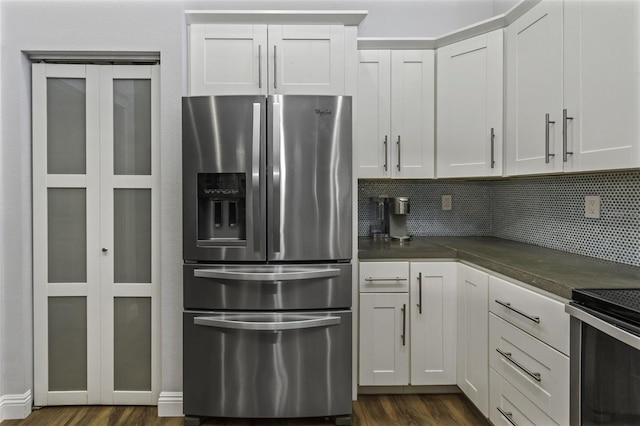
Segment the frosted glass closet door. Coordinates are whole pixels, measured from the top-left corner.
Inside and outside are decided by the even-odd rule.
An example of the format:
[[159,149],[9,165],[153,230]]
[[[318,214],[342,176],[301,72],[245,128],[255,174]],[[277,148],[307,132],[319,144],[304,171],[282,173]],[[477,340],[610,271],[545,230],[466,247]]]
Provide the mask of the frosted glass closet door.
[[99,257],[99,136],[97,102],[99,97],[98,70],[97,66],[34,64],[33,69],[33,190],[34,270],[34,393],[35,405],[87,404],[99,402],[99,332],[100,328],[99,305],[100,278]]
[[154,347],[159,342],[153,320],[159,316],[153,298],[158,289],[157,260],[158,217],[159,208],[157,188],[158,169],[157,154],[158,125],[156,104],[159,91],[155,77],[157,67],[122,66],[101,69],[101,105],[102,111],[101,132],[103,139],[101,146],[101,211],[111,213],[104,216],[101,225],[101,240],[105,249],[102,259],[103,282],[102,287],[102,311],[110,321],[103,322],[102,333],[103,347],[110,349],[103,352],[102,381],[102,400],[115,404],[157,404],[157,368],[159,364]]
[[41,64],[33,64],[33,213],[34,245],[34,396],[35,405],[130,404],[156,405],[159,393],[158,229],[159,219],[158,186],[159,66],[113,66]]

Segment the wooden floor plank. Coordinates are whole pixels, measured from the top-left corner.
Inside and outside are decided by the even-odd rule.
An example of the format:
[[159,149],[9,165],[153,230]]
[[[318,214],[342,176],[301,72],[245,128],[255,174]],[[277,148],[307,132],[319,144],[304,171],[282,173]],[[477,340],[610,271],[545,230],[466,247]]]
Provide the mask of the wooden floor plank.
[[[490,425],[479,412],[465,397],[459,394],[447,394],[441,395],[425,394],[423,395],[359,395],[359,399],[353,403],[352,425],[357,426],[427,426],[431,425],[438,426],[471,426]],[[183,426],[183,418],[157,418],[157,407],[135,406],[75,406],[71,407],[45,407],[35,411],[25,420],[4,420],[0,426],[104,426],[118,425],[137,426]],[[332,420],[327,418],[307,419],[214,419],[208,418],[203,420],[202,424],[208,426],[247,426],[262,425],[295,426],[316,426],[333,424]]]

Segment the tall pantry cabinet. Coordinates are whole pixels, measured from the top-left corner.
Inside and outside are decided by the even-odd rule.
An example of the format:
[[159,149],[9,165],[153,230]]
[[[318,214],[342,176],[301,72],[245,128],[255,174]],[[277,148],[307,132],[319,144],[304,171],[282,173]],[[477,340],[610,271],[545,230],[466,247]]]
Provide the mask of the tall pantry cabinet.
[[506,31],[506,122],[507,174],[512,175],[614,169],[636,167],[640,165],[639,85],[640,71],[639,3],[631,1],[600,2],[582,1],[559,1],[547,0],[538,4],[508,27]]

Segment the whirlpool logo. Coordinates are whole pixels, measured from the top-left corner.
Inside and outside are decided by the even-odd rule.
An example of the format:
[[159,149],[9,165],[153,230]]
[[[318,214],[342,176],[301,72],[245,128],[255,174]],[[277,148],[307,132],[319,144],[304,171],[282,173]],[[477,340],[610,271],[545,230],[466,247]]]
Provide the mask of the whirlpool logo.
[[321,117],[322,117],[333,114],[332,113],[332,111],[328,109],[315,109],[315,113]]

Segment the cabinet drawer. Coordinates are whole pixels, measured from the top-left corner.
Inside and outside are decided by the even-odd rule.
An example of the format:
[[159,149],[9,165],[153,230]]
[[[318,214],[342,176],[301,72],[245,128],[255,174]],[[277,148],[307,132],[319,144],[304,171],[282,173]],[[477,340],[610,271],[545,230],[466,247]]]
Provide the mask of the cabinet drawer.
[[494,370],[490,368],[490,420],[495,426],[531,425],[550,426],[558,424],[537,407],[512,385]]
[[489,352],[490,366],[516,388],[539,408],[560,424],[569,424],[569,358],[561,353],[491,313],[489,317],[490,338]]
[[564,304],[541,294],[493,276],[490,279],[490,290],[489,295],[490,311],[512,324],[569,356],[569,315],[564,312]]
[[409,262],[360,262],[359,281],[360,292],[408,292],[409,284]]

